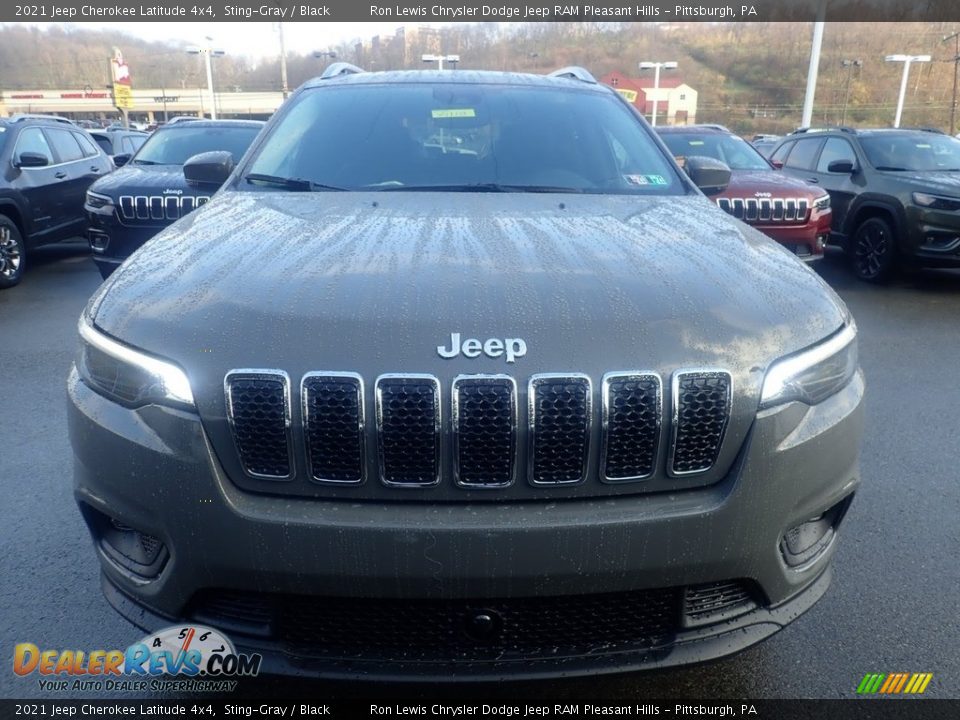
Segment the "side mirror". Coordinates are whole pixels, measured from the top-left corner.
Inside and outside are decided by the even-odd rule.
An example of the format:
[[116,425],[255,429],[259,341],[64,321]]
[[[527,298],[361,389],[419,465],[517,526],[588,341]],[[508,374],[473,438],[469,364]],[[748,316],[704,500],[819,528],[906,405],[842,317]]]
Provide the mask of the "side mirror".
[[779,160],[770,160],[771,164],[775,169],[780,170],[782,169],[784,164],[783,161]]
[[183,171],[185,179],[192,184],[222,185],[232,172],[234,165],[231,153],[226,151],[211,151],[192,156],[183,164]]
[[731,171],[728,165],[714,158],[702,156],[687,156],[684,169],[697,187],[706,195],[713,195],[723,192],[729,184],[731,176]]
[[113,156],[113,162],[116,167],[121,167],[128,163],[132,157],[130,153],[124,153]]
[[24,151],[16,159],[14,165],[18,168],[31,168],[44,167],[50,164],[47,156],[36,152]]
[[836,160],[829,163],[827,169],[828,173],[847,174],[851,174],[854,172],[855,166],[853,162],[848,160]]

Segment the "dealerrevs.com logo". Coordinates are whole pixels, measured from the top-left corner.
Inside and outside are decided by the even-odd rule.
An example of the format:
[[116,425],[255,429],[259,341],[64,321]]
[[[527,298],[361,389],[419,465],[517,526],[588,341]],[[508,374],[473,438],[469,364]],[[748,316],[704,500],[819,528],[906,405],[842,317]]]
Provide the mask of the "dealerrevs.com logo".
[[179,690],[184,691],[230,691],[236,686],[235,677],[253,677],[259,674],[262,655],[237,653],[231,641],[223,633],[208,627],[197,625],[170,626],[150,635],[122,650],[73,650],[42,649],[34,643],[19,643],[14,647],[13,672],[20,676],[38,675],[40,689],[50,691],[82,690],[109,691]]

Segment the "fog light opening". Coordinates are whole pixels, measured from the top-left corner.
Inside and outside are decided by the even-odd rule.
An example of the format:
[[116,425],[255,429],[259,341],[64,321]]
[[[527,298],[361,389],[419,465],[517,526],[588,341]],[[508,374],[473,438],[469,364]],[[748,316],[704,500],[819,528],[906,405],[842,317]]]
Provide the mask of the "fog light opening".
[[145,579],[153,579],[159,575],[169,556],[166,545],[158,538],[82,503],[81,509],[96,542],[107,559],[125,571]]
[[91,230],[88,233],[88,237],[92,250],[95,252],[101,253],[105,251],[109,243],[109,237],[107,234]]
[[788,567],[799,570],[811,565],[824,555],[831,545],[841,522],[852,500],[852,494],[820,514],[788,530],[781,539],[780,546],[781,552]]

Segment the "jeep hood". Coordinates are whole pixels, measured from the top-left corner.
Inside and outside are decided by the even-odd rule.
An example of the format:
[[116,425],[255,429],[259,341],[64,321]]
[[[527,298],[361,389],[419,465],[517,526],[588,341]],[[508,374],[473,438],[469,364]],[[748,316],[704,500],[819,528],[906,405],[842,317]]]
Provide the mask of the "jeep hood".
[[811,201],[825,194],[824,190],[803,180],[772,170],[733,170],[731,174],[731,179],[727,188],[719,197],[755,197],[755,193],[763,193],[764,197],[783,198],[806,198]]
[[161,194],[163,190],[170,189],[182,190],[186,194],[211,194],[210,188],[202,189],[190,186],[184,178],[182,165],[148,165],[140,166],[128,164],[99,179],[89,188],[92,191],[110,196],[144,194],[148,193]]
[[[532,372],[587,372],[597,384],[604,371],[643,369],[668,375],[679,367],[728,368],[741,392],[758,393],[764,371],[772,360],[823,339],[843,324],[845,311],[841,302],[816,274],[768,238],[729,217],[703,196],[651,198],[627,196],[473,193],[259,193],[221,192],[206,206],[161,233],[120,267],[90,304],[97,327],[122,341],[176,361],[188,371],[199,403],[222,409],[222,376],[232,368],[284,369],[296,381],[308,370],[356,371],[370,382],[381,373],[433,373],[444,386],[458,373],[512,373],[522,384]],[[529,350],[510,365],[504,357],[440,358],[437,347],[449,344],[452,332],[467,338],[522,338]]]

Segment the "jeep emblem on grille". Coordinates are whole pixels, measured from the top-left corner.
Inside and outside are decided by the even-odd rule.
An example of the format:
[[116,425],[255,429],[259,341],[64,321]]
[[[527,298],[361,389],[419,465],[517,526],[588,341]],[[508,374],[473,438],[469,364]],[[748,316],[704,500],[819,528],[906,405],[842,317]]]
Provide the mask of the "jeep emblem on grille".
[[518,338],[507,338],[502,340],[498,338],[491,338],[481,342],[478,338],[467,338],[461,342],[461,333],[451,333],[449,347],[437,346],[437,352],[441,357],[449,359],[456,357],[462,352],[465,357],[476,358],[482,353],[491,358],[505,356],[507,363],[513,363],[517,358],[525,356],[527,349],[525,341]]

